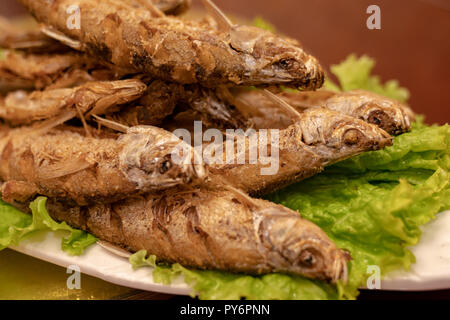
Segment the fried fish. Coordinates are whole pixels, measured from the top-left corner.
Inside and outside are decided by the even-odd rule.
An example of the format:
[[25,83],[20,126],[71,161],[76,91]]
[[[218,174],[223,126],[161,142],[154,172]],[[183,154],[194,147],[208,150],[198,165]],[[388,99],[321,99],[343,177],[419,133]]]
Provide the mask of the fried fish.
[[170,133],[158,127],[132,127],[126,133],[116,138],[90,138],[66,129],[53,129],[45,133],[37,133],[33,128],[3,129],[3,135],[0,140],[0,179],[4,182],[2,186],[2,199],[8,202],[23,201],[39,194],[50,197],[67,199],[80,205],[96,202],[111,202],[126,198],[133,194],[161,190],[181,184],[187,184],[194,180],[204,179],[206,174],[203,162],[194,155],[194,150]]
[[191,190],[170,190],[163,195],[149,195],[125,200],[112,204],[99,204],[87,207],[69,206],[62,203],[50,200],[47,206],[52,217],[93,234],[100,239],[134,252],[145,249],[150,254],[156,255],[160,261],[181,264],[188,267],[260,274],[275,272],[289,273],[327,281],[334,283],[347,278],[348,253],[338,248],[319,227],[301,217],[298,213],[267,201],[251,199],[250,203],[246,203],[230,191],[197,189]]

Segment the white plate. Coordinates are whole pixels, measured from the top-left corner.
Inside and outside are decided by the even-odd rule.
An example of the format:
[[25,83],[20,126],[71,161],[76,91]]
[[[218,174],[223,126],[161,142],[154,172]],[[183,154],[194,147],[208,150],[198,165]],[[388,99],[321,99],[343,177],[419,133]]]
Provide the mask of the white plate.
[[[72,265],[78,266],[81,272],[115,284],[132,288],[169,294],[188,295],[192,290],[184,283],[182,278],[178,279],[171,285],[164,285],[152,282],[152,268],[142,268],[134,271],[127,259],[116,256],[97,245],[93,245],[81,257],[71,257],[61,251],[61,234],[49,232],[48,233],[38,234],[23,241],[17,246],[11,247],[11,249],[66,268]],[[438,215],[437,219],[423,227],[423,234],[418,245],[411,249],[418,261],[411,267],[409,272],[393,272],[381,282],[381,290],[388,290],[417,291],[428,290],[450,289],[450,210]]]

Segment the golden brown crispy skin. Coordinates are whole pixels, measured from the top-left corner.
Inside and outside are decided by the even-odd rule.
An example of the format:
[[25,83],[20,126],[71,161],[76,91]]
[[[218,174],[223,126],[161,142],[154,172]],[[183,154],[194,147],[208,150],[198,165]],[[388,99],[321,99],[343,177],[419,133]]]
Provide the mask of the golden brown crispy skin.
[[[207,126],[220,129],[225,128],[246,128],[250,126],[247,119],[231,104],[229,103],[218,94],[217,90],[204,88],[198,85],[183,85],[156,80],[146,80],[149,84],[147,89],[142,98],[132,105],[130,105],[107,117],[109,119],[127,126],[146,125],[162,125],[164,119],[175,111],[175,107],[177,107],[175,117],[187,111],[191,114],[195,113],[195,120],[201,121]],[[187,128],[182,126],[176,128]]]
[[345,92],[336,93],[324,90],[313,92],[298,92],[300,93],[286,92],[280,93],[280,97],[300,111],[313,107],[322,107],[354,117],[376,125],[391,134],[396,135],[408,132],[411,128],[411,122],[415,120],[415,114],[407,105],[395,100],[364,90],[356,90]]
[[110,62],[119,67],[131,68],[159,79],[186,84],[199,83],[205,86],[214,87],[220,84],[233,85],[258,85],[275,84],[312,89],[319,88],[323,82],[323,71],[315,58],[305,53],[296,43],[255,27],[237,26],[227,31],[217,31],[208,24],[191,21],[183,21],[175,17],[161,16],[144,9],[134,8],[116,1],[104,0],[105,1],[82,0],[77,2],[81,10],[81,29],[67,29],[67,16],[66,9],[73,4],[70,0],[62,0],[50,3],[45,0],[21,0],[38,21],[47,25],[48,34],[52,34],[73,47]]
[[5,99],[0,100],[0,117],[13,125],[26,125],[37,121],[49,119],[56,117],[65,112],[72,111],[74,115],[80,114],[84,115],[88,113],[99,115],[105,114],[114,107],[128,103],[137,99],[143,94],[146,88],[145,84],[139,80],[131,79],[127,80],[96,82],[88,82],[79,87],[60,89],[49,89],[42,91],[35,91],[29,94],[22,91],[16,91],[7,95]]
[[3,201],[11,202],[28,198],[22,191],[29,190],[28,199],[38,193],[49,197],[66,198],[80,205],[96,202],[110,202],[125,198],[132,194],[160,190],[204,178],[205,172],[202,164],[194,164],[193,156],[185,158],[183,162],[173,160],[172,155],[175,146],[179,146],[181,141],[165,130],[153,127],[135,127],[117,139],[111,138],[88,138],[70,130],[54,129],[44,134],[36,132],[32,128],[4,129],[0,144],[0,179],[5,182],[2,188]]
[[[199,114],[199,119],[217,128],[245,128],[249,126],[243,115],[224,99],[217,94],[216,90],[204,88],[198,85],[183,85],[156,80],[152,80],[142,75],[135,75],[136,79],[108,81],[119,77],[113,69],[97,69],[92,71],[76,68],[64,73],[43,91],[37,91],[30,93],[19,90],[9,93],[4,99],[0,99],[0,117],[14,125],[30,124],[37,121],[50,119],[64,112],[74,110],[82,114],[86,113],[99,115],[108,114],[107,118],[127,126],[148,125],[160,125],[165,118],[172,114],[177,105],[184,109],[193,109]],[[36,77],[31,73],[27,74],[24,69],[23,76]],[[139,78],[149,84],[147,88]],[[60,56],[54,55],[56,63]],[[33,86],[32,79],[28,85]],[[47,56],[50,62],[52,56]],[[55,72],[49,72],[49,76]],[[99,79],[104,81],[94,81]]]
[[[62,52],[71,51],[71,49],[63,44],[49,37],[38,30],[27,28],[18,27],[10,21],[4,17],[0,16],[0,48],[15,50],[24,50],[28,52],[41,53]],[[189,9],[191,5],[191,0],[120,0],[121,2],[126,3],[136,8],[144,8],[153,6],[157,9],[169,15],[180,15]]]
[[[311,109],[304,112],[296,122],[288,128],[279,131],[278,147],[272,141],[272,131],[268,131],[269,135],[265,142],[259,143],[257,138],[252,144],[250,137],[243,137],[246,147],[240,152],[234,151],[231,164],[226,164],[225,160],[226,152],[223,153],[223,164],[214,163],[209,165],[210,172],[223,178],[232,185],[248,193],[255,195],[265,194],[290,184],[312,176],[322,171],[325,166],[341,161],[349,157],[368,151],[381,149],[392,144],[392,138],[384,131],[376,126],[365,122],[361,120],[325,109]],[[253,154],[260,150],[262,144],[266,144],[265,150],[278,150],[279,154],[278,172],[274,174],[262,175],[260,169],[271,167],[266,163],[262,163],[259,158],[257,164],[249,164],[248,155]],[[247,160],[244,164],[237,164],[242,153]],[[238,150],[237,142],[242,140],[236,138],[234,149]],[[273,153],[273,161],[277,160]],[[227,150],[225,145],[222,150]]]
[[230,88],[230,95],[228,98],[236,107],[252,121],[255,129],[285,129],[294,123],[295,119],[293,119],[292,115],[279,107],[280,106],[266,97],[261,90],[246,88]]
[[334,282],[340,279],[346,279],[348,254],[338,249],[322,230],[311,222],[301,218],[299,214],[284,207],[262,200],[252,200],[248,204],[230,191],[195,189],[182,190],[176,190],[160,195],[149,195],[139,198],[129,199],[113,204],[100,204],[88,207],[72,207],[52,201],[48,202],[48,209],[53,218],[89,232],[101,239],[135,252],[144,249],[155,255],[162,261],[177,263],[190,267],[256,274],[276,272],[284,272]]
[[396,135],[408,132],[411,128],[411,122],[415,120],[415,114],[407,105],[395,100],[364,90],[354,90],[346,92],[336,93],[328,91],[306,92],[295,93],[287,92],[281,93],[281,97],[300,111],[312,107],[323,107],[335,111],[343,113],[376,125],[391,134]]
[[[299,112],[303,112],[310,108],[324,108],[357,118],[376,125],[391,134],[395,135],[410,131],[410,123],[415,120],[415,115],[407,105],[374,93],[362,90],[356,90],[338,93],[325,90],[300,92],[284,91],[276,94]],[[235,88],[233,92],[236,103],[251,114],[251,118],[258,128],[282,128],[292,123],[292,117],[284,111],[279,108],[276,103],[268,99],[261,91]]]

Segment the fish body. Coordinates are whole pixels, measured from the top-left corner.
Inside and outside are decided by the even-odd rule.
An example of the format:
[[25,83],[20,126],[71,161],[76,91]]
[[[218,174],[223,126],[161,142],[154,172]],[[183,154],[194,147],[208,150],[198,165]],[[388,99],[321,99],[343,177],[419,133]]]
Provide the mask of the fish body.
[[[39,53],[61,52],[70,51],[71,49],[63,44],[49,37],[38,30],[20,28],[15,25],[5,18],[0,16],[0,48],[4,48],[14,50],[24,50],[28,52]],[[126,3],[136,8],[146,8],[153,7],[158,10],[169,15],[180,15],[189,9],[191,5],[191,0],[121,0],[122,3]]]
[[[415,115],[407,105],[395,100],[363,90],[356,90],[340,93],[324,90],[317,91],[302,91],[296,92],[288,91],[278,92],[277,96],[282,99],[296,110],[301,113],[310,108],[323,108],[356,118],[378,126],[389,133],[395,135],[407,132],[411,129],[411,122],[415,120]],[[233,89],[234,100],[242,109],[246,109],[258,128],[285,128],[292,123],[292,116],[280,109],[275,102],[267,98],[260,90]]]
[[319,227],[301,217],[298,213],[281,206],[262,200],[253,200],[253,205],[243,203],[232,191],[195,189],[190,190],[167,192],[163,195],[148,195],[111,204],[100,204],[88,207],[72,207],[50,201],[48,205],[49,212],[55,219],[68,222],[72,226],[85,230],[104,240],[133,252],[145,250],[164,262],[179,263],[187,267],[259,274],[278,272],[289,273],[332,282],[346,278],[349,255],[338,248]]
[[186,147],[187,153],[179,159],[174,158],[174,149],[182,146],[182,141],[163,129],[142,126],[130,128],[128,132],[116,138],[90,138],[69,130],[53,129],[46,133],[36,133],[32,128],[6,129],[0,141],[0,177],[3,182],[2,191],[3,199],[8,202],[33,196],[39,194],[50,197],[67,199],[80,205],[96,202],[111,202],[126,198],[132,194],[161,190],[181,184],[203,179],[206,174],[202,163],[194,160],[193,149]]
[[195,119],[203,122],[204,124],[214,128],[240,128],[249,126],[247,119],[226,100],[218,94],[217,90],[213,89],[204,88],[198,85],[184,85],[157,80],[148,80],[148,88],[142,97],[133,104],[120,109],[119,111],[107,116],[108,119],[127,126],[146,125],[163,125],[163,120],[174,113],[178,114],[187,112],[191,114],[195,113]]
[[[234,149],[232,155],[232,159],[227,161],[225,151],[222,162],[209,164],[210,173],[224,178],[231,185],[253,195],[259,195],[268,193],[312,176],[322,171],[324,167],[367,151],[377,150],[392,145],[392,139],[390,135],[376,126],[355,118],[325,109],[313,108],[302,113],[300,118],[296,120],[294,124],[285,129],[273,131],[269,130],[266,138],[262,140],[248,135],[242,136],[234,140]],[[271,174],[261,174],[263,168],[270,167],[260,159],[255,163],[249,163],[239,164],[238,159],[248,159],[250,154],[257,154],[260,150],[269,150],[272,154],[272,160],[279,169]],[[272,139],[274,131],[278,136],[276,140]],[[226,144],[222,150],[227,150]]]
[[29,93],[22,91],[16,91],[8,94],[0,104],[0,117],[9,123],[15,125],[27,125],[37,121],[51,119],[71,110],[75,116],[78,112],[83,115],[89,112],[96,114],[105,114],[109,109],[119,105],[125,104],[135,100],[142,96],[147,86],[139,80],[130,79],[128,80],[97,82],[88,82],[79,87],[58,89],[49,89],[42,91],[36,91]]
[[391,134],[396,135],[408,132],[411,128],[411,122],[415,120],[415,116],[411,109],[406,105],[398,101],[370,92],[362,90],[356,90],[337,93],[322,90],[315,92],[302,92],[296,93],[288,92],[284,92],[280,94],[283,99],[300,111],[306,108],[317,107],[321,107],[354,117],[376,125]]
[[84,51],[120,67],[135,69],[158,79],[185,84],[199,83],[207,87],[215,87],[222,84],[229,85],[282,85],[312,89],[319,88],[323,82],[323,71],[316,59],[306,53],[297,43],[256,27],[236,26],[226,31],[214,29],[207,23],[184,21],[175,17],[165,16],[158,16],[148,10],[128,6],[115,1],[103,1],[83,0],[76,2],[81,11],[81,28],[67,29],[67,8],[74,4],[69,0],[64,0],[50,3],[44,0],[22,0],[25,5],[37,20],[45,25],[51,34],[62,39],[66,38],[66,42],[78,50]]

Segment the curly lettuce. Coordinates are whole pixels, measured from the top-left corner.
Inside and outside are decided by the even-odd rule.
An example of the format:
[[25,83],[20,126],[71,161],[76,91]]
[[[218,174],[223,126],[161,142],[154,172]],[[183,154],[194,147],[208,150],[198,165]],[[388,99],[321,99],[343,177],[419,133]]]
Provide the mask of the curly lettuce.
[[81,255],[85,249],[98,240],[92,235],[76,229],[72,228],[64,222],[59,224],[50,217],[46,208],[46,197],[39,197],[30,204],[31,215],[22,212],[0,200],[0,250],[12,245],[16,245],[29,235],[38,231],[59,231],[61,230],[69,232],[68,237],[62,239],[61,249],[70,255]]
[[266,20],[259,16],[257,17],[255,17],[252,24],[253,24],[253,26],[266,30],[275,33],[276,31],[276,30],[275,26]]
[[333,75],[338,79],[339,85],[334,84],[330,79],[327,79],[324,86],[327,89],[334,91],[348,91],[357,89],[361,89],[374,92],[384,96],[404,102],[408,100],[411,95],[407,89],[400,86],[397,80],[389,80],[383,85],[379,77],[371,74],[375,64],[375,60],[369,57],[364,55],[359,58],[353,54],[348,56],[346,60],[336,65],[332,65],[330,69]]

